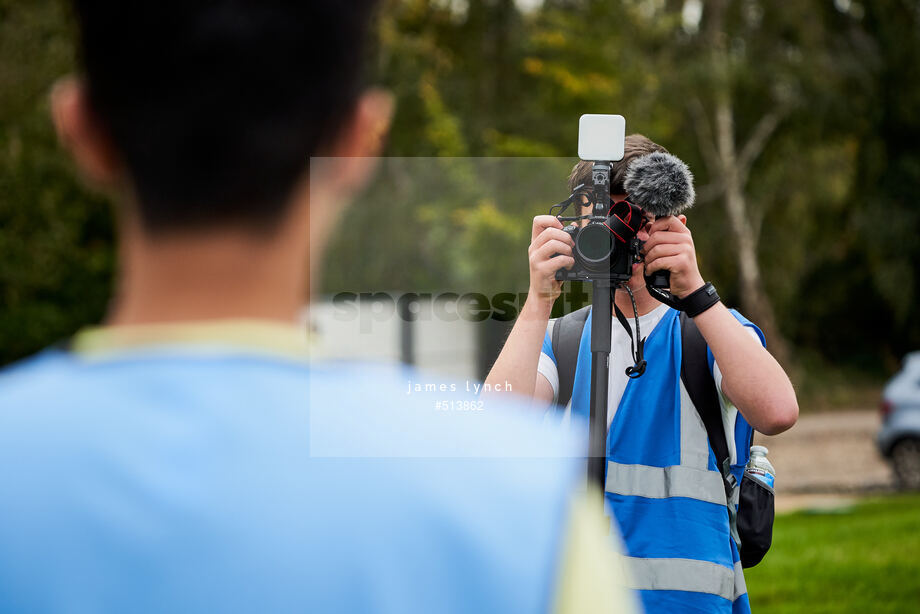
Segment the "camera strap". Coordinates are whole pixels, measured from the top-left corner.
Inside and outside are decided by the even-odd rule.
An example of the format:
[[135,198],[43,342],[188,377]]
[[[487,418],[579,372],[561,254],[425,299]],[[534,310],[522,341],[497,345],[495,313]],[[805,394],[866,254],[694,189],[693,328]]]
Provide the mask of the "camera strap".
[[640,208],[627,201],[618,201],[611,206],[608,216],[604,224],[608,229],[620,242],[625,244],[636,235],[644,222],[642,211]]
[[650,295],[657,300],[679,311],[683,311],[682,306],[679,299],[666,290],[660,289],[650,284],[647,284],[647,289]]
[[625,330],[630,339],[631,351],[634,362],[634,364],[626,369],[625,374],[632,379],[640,377],[645,371],[647,363],[644,359],[644,344],[646,339],[641,337],[640,325],[638,312],[634,296],[628,285],[624,284],[623,287],[627,292],[631,299],[636,326],[636,334],[633,336],[632,330],[625,316],[616,304],[613,295],[615,290],[611,287],[611,301],[614,306],[614,311],[618,320]]
[[706,282],[702,287],[682,299],[679,298],[667,291],[648,284],[647,288],[650,294],[658,300],[677,310],[687,314],[691,318],[695,317],[720,301],[720,297],[712,283]]

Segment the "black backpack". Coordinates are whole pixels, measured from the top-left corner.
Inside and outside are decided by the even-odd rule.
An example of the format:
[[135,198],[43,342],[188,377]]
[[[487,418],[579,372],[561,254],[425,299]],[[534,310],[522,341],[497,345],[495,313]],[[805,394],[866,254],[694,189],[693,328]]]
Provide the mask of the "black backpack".
[[[731,495],[737,482],[730,471],[729,452],[722,421],[718,392],[708,366],[707,343],[692,319],[681,311],[680,316],[682,351],[681,379],[705,427],[707,435],[725,484],[727,500],[731,503]],[[774,490],[761,481],[750,476],[746,469],[741,484],[737,516],[732,505],[728,505],[730,517],[737,530],[736,537],[740,544],[740,556],[743,568],[752,567],[761,561],[771,545],[774,516]],[[551,337],[553,354],[556,358],[559,383],[557,404],[564,408],[571,398],[581,336],[590,310],[589,305],[555,320]],[[747,446],[753,443],[753,435]]]

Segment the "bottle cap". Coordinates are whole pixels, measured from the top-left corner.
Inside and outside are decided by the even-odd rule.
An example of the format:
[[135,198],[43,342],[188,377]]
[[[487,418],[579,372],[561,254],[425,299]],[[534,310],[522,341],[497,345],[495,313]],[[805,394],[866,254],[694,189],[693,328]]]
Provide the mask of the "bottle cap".
[[751,447],[751,453],[752,455],[756,454],[760,454],[766,456],[769,450],[764,446],[756,445]]

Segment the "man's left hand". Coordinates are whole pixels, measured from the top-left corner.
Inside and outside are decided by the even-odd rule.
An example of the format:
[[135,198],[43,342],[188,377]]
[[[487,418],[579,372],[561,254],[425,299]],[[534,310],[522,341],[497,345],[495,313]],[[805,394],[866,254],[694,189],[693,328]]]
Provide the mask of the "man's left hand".
[[643,250],[646,276],[658,270],[670,270],[670,293],[680,298],[684,298],[704,285],[704,281],[699,273],[692,235],[686,224],[686,215],[662,217],[654,221],[649,228],[649,239],[644,243]]

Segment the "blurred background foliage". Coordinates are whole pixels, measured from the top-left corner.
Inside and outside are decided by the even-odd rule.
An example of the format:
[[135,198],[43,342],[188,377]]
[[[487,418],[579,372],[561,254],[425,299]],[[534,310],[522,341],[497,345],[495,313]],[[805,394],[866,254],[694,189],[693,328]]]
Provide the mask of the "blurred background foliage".
[[[920,211],[914,202],[920,183],[920,2],[904,0],[812,0],[792,3],[735,0],[385,0],[376,25],[378,40],[370,76],[394,91],[398,107],[385,155],[395,158],[436,157],[422,173],[407,159],[387,161],[372,189],[348,213],[350,231],[336,234],[326,265],[324,290],[474,290],[485,293],[526,291],[531,218],[567,196],[564,179],[575,160],[578,116],[587,112],[624,114],[630,132],[644,133],[686,161],[695,173],[700,200],[689,216],[704,276],[717,282],[721,296],[763,324],[801,390],[818,404],[854,404],[854,387],[873,386],[895,369],[905,352],[920,348],[917,302],[920,295]],[[0,1],[0,365],[22,357],[103,316],[114,267],[111,211],[104,199],[81,188],[57,146],[48,118],[47,95],[55,79],[73,69],[73,35],[64,5],[56,0]],[[480,158],[512,158],[490,165]]]

